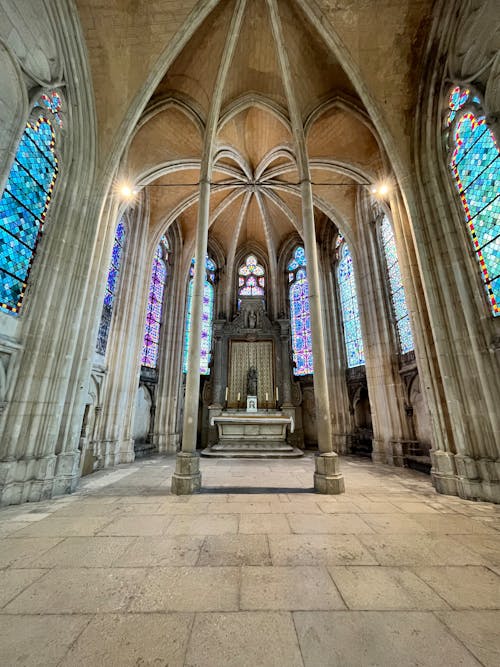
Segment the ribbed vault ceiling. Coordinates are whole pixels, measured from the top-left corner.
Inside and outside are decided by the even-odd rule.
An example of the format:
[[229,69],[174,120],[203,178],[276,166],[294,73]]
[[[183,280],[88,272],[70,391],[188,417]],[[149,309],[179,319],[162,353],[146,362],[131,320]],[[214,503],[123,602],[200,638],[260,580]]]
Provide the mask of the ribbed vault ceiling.
[[[266,0],[250,0],[247,4],[234,55],[222,89],[222,105],[216,138],[214,170],[211,178],[210,235],[223,250],[230,268],[239,249],[251,242],[275,258],[282,242],[292,234],[302,232],[299,178],[295,161],[295,148],[290,125],[290,101],[286,95]],[[224,0],[219,3],[190,40],[165,75],[148,105],[129,147],[126,167],[130,178],[141,187],[145,186],[150,202],[152,236],[158,237],[175,219],[179,222],[186,247],[190,253],[194,240],[198,210],[198,188],[204,129],[235,6],[234,0]],[[326,220],[324,214],[342,227],[352,227],[355,203],[360,184],[377,179],[383,173],[383,157],[367,117],[344,70],[328,51],[294,0],[279,0],[278,5],[286,50],[294,82],[294,98],[306,127],[307,142],[318,221]]]

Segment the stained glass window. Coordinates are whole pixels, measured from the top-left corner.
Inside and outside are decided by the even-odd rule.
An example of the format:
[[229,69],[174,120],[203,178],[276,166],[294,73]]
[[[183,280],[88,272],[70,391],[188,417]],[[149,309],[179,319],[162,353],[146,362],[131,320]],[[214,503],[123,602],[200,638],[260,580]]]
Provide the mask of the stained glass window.
[[[206,277],[204,285],[203,302],[201,344],[200,374],[207,375],[210,373],[209,369],[212,341],[212,329],[215,291],[214,287],[216,266],[213,260],[206,256]],[[191,307],[195,261],[193,257],[190,269],[190,278],[188,286],[185,333],[184,341],[183,372],[187,374],[187,362],[190,332],[191,330]]]
[[164,292],[167,274],[167,268],[166,263],[168,255],[168,243],[165,235],[160,241],[153,260],[145,325],[143,343],[143,348],[141,360],[142,365],[152,368],[156,368],[158,359],[160,330]]
[[340,295],[340,303],[341,307],[347,360],[347,366],[351,368],[365,364],[365,360],[357,294],[352,258],[348,245],[343,240],[338,249],[339,264],[338,265],[338,280]]
[[[255,255],[251,254],[245,260],[244,264],[241,265],[238,271],[238,296],[264,296],[265,292],[265,269],[259,264]],[[240,303],[238,302],[238,307]]]
[[500,314],[500,169],[499,150],[495,137],[487,125],[484,113],[481,109],[480,99],[465,88],[456,87],[450,92],[447,122],[451,128],[453,143],[450,167],[462,204],[473,248],[477,259],[492,312],[495,317]]
[[106,289],[96,345],[96,350],[100,355],[105,355],[111,322],[113,305],[117,289],[120,270],[126,233],[126,226],[123,218],[121,218],[117,226],[107,278]]
[[[0,203],[0,308],[11,314],[17,314],[21,307],[30,271],[49,207],[58,172],[58,162],[55,151],[56,138],[49,114],[41,113],[36,121],[27,123],[18,148]],[[53,99],[57,101],[59,115],[61,104],[59,96],[54,92]]]
[[308,282],[306,270],[306,258],[303,246],[298,246],[295,250],[291,261],[288,266],[288,276],[291,322],[293,357],[295,365],[294,370],[294,375],[301,376],[313,373],[313,357]]
[[404,354],[414,349],[414,346],[404,288],[402,282],[394,235],[391,223],[386,215],[384,215],[380,228],[383,252],[387,271],[392,309],[398,335],[400,352]]

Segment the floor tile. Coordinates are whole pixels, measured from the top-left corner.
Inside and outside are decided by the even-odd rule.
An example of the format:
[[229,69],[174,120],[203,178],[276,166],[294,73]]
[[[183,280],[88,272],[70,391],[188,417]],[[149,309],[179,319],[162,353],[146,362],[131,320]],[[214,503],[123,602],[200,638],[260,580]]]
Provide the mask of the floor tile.
[[291,534],[290,526],[285,515],[277,514],[265,514],[251,515],[241,514],[239,522],[239,532],[247,534]]
[[484,667],[498,667],[500,663],[500,611],[480,610],[482,611],[455,611],[437,612],[438,617],[451,631],[457,637],[465,644],[474,656],[483,663]]
[[178,611],[182,612],[197,611],[232,611],[238,609],[238,605],[240,581],[240,570],[236,567],[181,567],[177,568],[153,568],[150,572],[131,602],[130,611]]
[[369,534],[374,532],[370,526],[356,515],[347,515],[343,514],[324,516],[326,515],[303,514],[291,514],[287,516],[292,532],[298,534],[311,534],[315,535],[322,534],[356,534],[365,533]]
[[117,567],[151,567],[184,566],[194,566],[198,560],[204,538],[199,536],[169,536],[165,535],[160,537],[137,537],[123,554],[114,561],[113,565]]
[[340,611],[326,612],[294,612],[294,619],[305,667],[362,667],[434,667],[438,665],[458,667],[479,667],[479,663],[431,612],[360,611],[344,612]]
[[150,516],[122,516],[115,519],[100,531],[98,535],[119,536],[156,536],[164,534],[168,526],[172,522],[172,517],[148,515]]
[[8,616],[2,615],[0,619],[0,636],[1,658],[2,664],[6,667],[51,667],[59,664],[64,655],[91,619],[87,616],[71,615],[59,616],[55,615],[33,616]]
[[57,537],[80,536],[93,536],[106,524],[110,521],[110,517],[87,517],[71,516],[59,517],[54,515],[39,522],[32,523],[22,530],[16,533],[16,537],[24,538],[33,537]]
[[234,534],[238,532],[238,516],[233,514],[221,514],[217,515],[210,515],[205,517],[175,516],[165,532],[170,535],[206,535],[229,534]]
[[456,543],[450,538],[425,534],[413,535],[361,535],[357,536],[363,544],[373,555],[381,565],[412,566],[439,565],[443,564],[452,565],[476,565],[483,564],[484,560],[480,555],[469,549]]
[[5,570],[0,571],[0,609],[4,606],[34,582],[42,577],[48,571],[43,569],[18,569],[10,568]]
[[57,568],[49,571],[41,580],[35,582],[4,608],[3,612],[19,614],[68,613],[95,613],[117,611],[124,611],[127,606],[136,593],[140,584],[146,575],[146,571],[142,569],[116,568],[112,569],[107,568],[99,569],[76,568],[72,569]]
[[248,610],[273,610],[344,609],[345,606],[333,581],[324,567],[315,566],[278,567],[243,567],[241,585],[241,608]]
[[349,609],[360,610],[420,610],[447,609],[447,603],[409,569],[377,566],[328,566],[329,571]]
[[33,567],[48,568],[58,567],[69,568],[74,568],[76,564],[83,567],[94,568],[110,567],[116,559],[120,557],[136,538],[130,537],[96,537],[70,537],[63,540],[40,556],[35,557],[30,563]]
[[416,574],[439,594],[455,609],[500,609],[500,577],[495,573],[484,567],[457,567],[443,566],[437,567],[418,568],[414,570]]
[[211,535],[206,537],[202,547],[197,565],[202,566],[265,565],[270,565],[271,563],[268,541],[265,535],[247,535],[240,534],[236,535]]
[[362,544],[357,537],[348,535],[269,535],[269,541],[273,565],[312,565],[322,563],[343,565],[350,564],[377,564],[376,560]]
[[267,612],[241,612],[234,614],[198,614],[195,619],[186,657],[185,667],[245,667],[249,665],[257,667],[303,667],[303,664],[291,615],[287,613]]
[[84,630],[58,667],[95,666],[140,667],[150,665],[168,665],[168,667],[182,667],[193,620],[193,614],[108,614],[95,617]]
[[19,568],[25,567],[29,567],[34,558],[44,553],[57,544],[64,538],[21,538],[9,537],[0,540],[0,568],[11,566]]

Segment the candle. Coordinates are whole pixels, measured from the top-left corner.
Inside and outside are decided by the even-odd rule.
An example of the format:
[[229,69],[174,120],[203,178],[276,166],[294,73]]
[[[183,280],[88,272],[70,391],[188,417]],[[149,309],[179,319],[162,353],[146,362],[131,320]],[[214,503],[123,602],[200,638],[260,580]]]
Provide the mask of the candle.
[[279,393],[278,386],[276,386],[276,399],[277,403],[279,399]]
[[227,402],[228,398],[228,388],[226,385],[225,392],[225,402]]
[[266,392],[265,397],[267,403],[268,401],[268,392]]
[[237,400],[239,403],[241,395],[240,392],[238,392],[237,396]]

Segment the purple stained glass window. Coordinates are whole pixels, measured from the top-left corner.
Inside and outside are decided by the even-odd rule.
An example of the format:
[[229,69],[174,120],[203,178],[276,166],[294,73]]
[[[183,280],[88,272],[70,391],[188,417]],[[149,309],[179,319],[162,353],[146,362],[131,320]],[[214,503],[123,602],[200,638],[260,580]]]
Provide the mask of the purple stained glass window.
[[123,250],[126,234],[126,229],[123,216],[117,225],[106,285],[106,289],[99,328],[96,345],[96,350],[100,355],[105,355],[109,334],[111,324],[113,305],[116,293],[121,264]]
[[397,330],[400,352],[404,354],[414,349],[414,345],[407,306],[404,288],[402,282],[393,229],[387,215],[384,215],[380,229],[381,233],[382,246],[388,278],[392,310]]
[[343,241],[339,247],[338,281],[340,296],[340,302],[342,315],[347,362],[348,367],[351,368],[365,364],[365,360],[356,287],[352,258],[347,244]]
[[168,243],[165,235],[160,241],[153,260],[145,325],[144,331],[143,346],[141,361],[142,365],[151,368],[156,368],[158,363],[160,331],[162,315],[164,293],[167,275],[167,268],[166,264],[168,255]]
[[[206,277],[204,285],[201,341],[200,364],[200,375],[208,375],[210,372],[209,367],[210,363],[212,342],[212,330],[215,292],[214,285],[216,266],[214,261],[207,256],[206,261]],[[193,259],[191,263],[187,299],[183,362],[183,372],[187,374],[187,360],[191,327],[191,308],[194,270],[195,260]]]
[[313,358],[308,282],[306,271],[306,259],[304,249],[301,245],[295,249],[292,259],[287,268],[289,275],[289,289],[290,309],[294,366],[294,375],[301,376],[313,373]]
[[256,256],[251,254],[245,260],[244,264],[241,265],[238,271],[238,296],[264,296],[265,292],[265,270],[258,262]]
[[480,99],[466,88],[455,87],[450,93],[447,123],[451,128],[452,152],[449,166],[461,201],[470,239],[493,316],[500,316],[500,153],[495,136],[488,126]]

